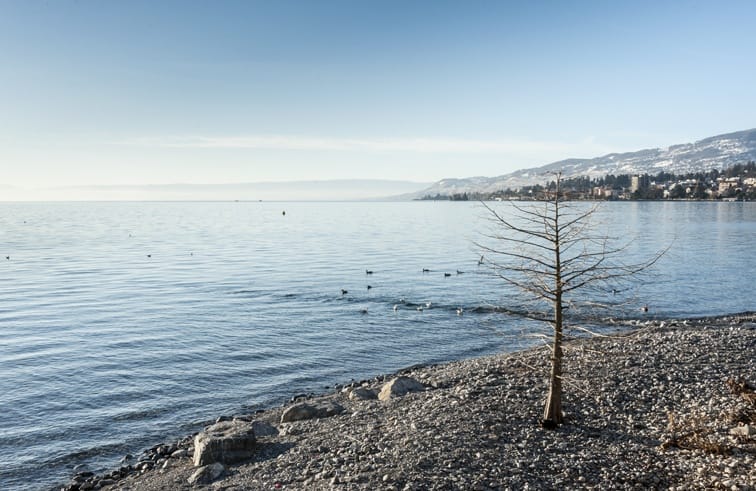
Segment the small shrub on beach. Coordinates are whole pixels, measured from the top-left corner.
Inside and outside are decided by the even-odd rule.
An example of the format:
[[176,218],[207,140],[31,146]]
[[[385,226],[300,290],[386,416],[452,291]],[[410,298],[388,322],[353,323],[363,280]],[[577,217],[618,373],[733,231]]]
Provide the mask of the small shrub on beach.
[[732,424],[756,424],[756,391],[743,377],[737,378],[729,378],[726,382],[726,384],[732,394],[740,396],[745,404],[729,412],[727,416],[728,422]]
[[[723,427],[742,424],[756,424],[756,389],[742,377],[730,377],[725,384],[730,393],[740,399],[741,403],[720,413],[718,418],[701,412],[682,415],[672,412],[668,412],[668,428],[669,436],[661,445],[662,449],[675,448],[691,450],[701,450],[711,454],[728,455],[732,453],[732,447],[721,442],[721,437],[717,440],[717,427]],[[741,443],[745,440],[749,440],[748,434],[744,437],[739,437],[735,439]]]
[[668,414],[668,430],[670,437],[662,443],[661,448],[666,450],[671,447],[688,450],[701,450],[711,454],[726,455],[730,454],[731,450],[730,446],[717,442],[714,437],[716,432],[712,424],[713,422],[708,420],[707,415],[701,414],[676,415],[675,413],[670,411]]
[[740,377],[738,378],[729,378],[726,383],[732,394],[739,395],[747,402],[756,408],[756,390],[744,378]]

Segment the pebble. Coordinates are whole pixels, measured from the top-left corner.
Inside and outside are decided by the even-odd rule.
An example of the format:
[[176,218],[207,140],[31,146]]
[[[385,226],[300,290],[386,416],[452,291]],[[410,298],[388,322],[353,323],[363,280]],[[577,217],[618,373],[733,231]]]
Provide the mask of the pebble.
[[[336,402],[345,408],[344,413],[327,418],[279,424],[284,407],[254,414],[255,419],[275,426],[279,431],[260,438],[260,451],[251,461],[235,465],[212,484],[219,489],[428,489],[563,489],[577,486],[581,489],[756,489],[755,438],[749,429],[731,430],[746,423],[731,422],[732,414],[748,414],[748,401],[728,389],[726,380],[741,377],[756,387],[756,361],[752,353],[756,340],[756,314],[738,314],[739,324],[722,318],[657,321],[615,321],[615,325],[642,325],[617,336],[575,341],[565,351],[565,375],[570,379],[562,399],[568,422],[556,430],[545,430],[537,424],[542,413],[548,373],[548,351],[534,349],[437,365],[411,367],[397,373],[421,381],[426,389],[383,401],[348,397],[356,386],[378,393],[392,375],[346,384],[323,396],[307,395],[308,399]],[[124,473],[123,489],[147,491],[176,488],[197,470],[184,457],[191,454],[191,438],[174,446],[156,446],[134,468],[152,468],[159,459],[166,459],[162,471],[148,470],[137,476],[132,469]],[[703,438],[700,442],[684,440],[693,429]],[[702,449],[700,443],[727,450],[723,453]],[[82,482],[98,484],[96,476]]]

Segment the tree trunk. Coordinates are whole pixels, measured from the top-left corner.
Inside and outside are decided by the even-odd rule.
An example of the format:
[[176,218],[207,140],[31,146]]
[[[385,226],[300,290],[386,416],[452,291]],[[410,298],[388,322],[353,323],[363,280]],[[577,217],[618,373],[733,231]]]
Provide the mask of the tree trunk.
[[555,303],[555,318],[554,335],[551,360],[552,364],[549,384],[550,386],[542,423],[545,428],[555,428],[563,423],[562,408],[562,403],[561,399],[562,393],[562,316],[561,293]]
[[562,278],[561,251],[560,207],[560,179],[558,178],[556,184],[556,190],[553,203],[554,209],[553,228],[554,262],[555,279],[554,290],[554,335],[551,359],[552,363],[550,379],[550,386],[542,423],[545,428],[555,428],[563,423],[561,398],[562,394],[562,333],[563,323],[562,300],[563,291]]

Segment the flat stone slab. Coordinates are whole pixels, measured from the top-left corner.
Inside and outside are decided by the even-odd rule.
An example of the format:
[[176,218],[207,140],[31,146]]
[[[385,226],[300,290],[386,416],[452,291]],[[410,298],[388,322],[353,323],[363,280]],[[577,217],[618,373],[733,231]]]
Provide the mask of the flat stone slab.
[[281,416],[281,423],[329,417],[334,416],[343,412],[344,408],[337,403],[330,401],[325,401],[316,403],[298,403],[286,409]]

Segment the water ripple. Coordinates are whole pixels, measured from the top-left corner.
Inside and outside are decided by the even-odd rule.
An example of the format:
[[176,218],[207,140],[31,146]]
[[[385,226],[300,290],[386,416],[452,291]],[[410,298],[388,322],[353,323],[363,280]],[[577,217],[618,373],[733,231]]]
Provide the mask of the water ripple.
[[[518,297],[477,265],[478,255],[471,243],[484,228],[479,207],[463,203],[289,203],[283,220],[279,203],[0,203],[0,242],[12,259],[0,264],[0,480],[0,489],[41,489],[66,479],[74,465],[84,463],[95,469],[115,465],[121,456],[194,430],[219,414],[249,410],[284,401],[295,393],[319,391],[332,384],[389,372],[420,362],[437,362],[524,345],[520,331],[530,327],[505,315],[495,306]],[[617,234],[638,234],[636,255],[654,251],[676,239],[675,246],[655,280],[637,298],[652,305],[658,315],[704,315],[756,309],[741,293],[750,290],[750,275],[733,273],[756,270],[751,248],[756,239],[756,211],[752,203],[610,203],[603,211]]]

